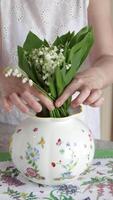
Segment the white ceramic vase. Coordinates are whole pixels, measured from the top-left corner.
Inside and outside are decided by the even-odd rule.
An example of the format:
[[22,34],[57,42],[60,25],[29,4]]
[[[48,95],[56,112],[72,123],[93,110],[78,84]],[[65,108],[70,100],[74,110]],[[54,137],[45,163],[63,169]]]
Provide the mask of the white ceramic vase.
[[30,117],[23,121],[17,128],[15,132],[12,137],[12,141],[10,145],[10,150],[13,161],[19,171],[30,180],[37,183],[41,184],[52,185],[62,184],[66,183],[71,182],[79,176],[83,172],[88,168],[92,161],[94,156],[94,141],[91,132],[88,128],[80,119],[82,116],[82,111],[72,115],[68,117],[62,118],[46,118]]

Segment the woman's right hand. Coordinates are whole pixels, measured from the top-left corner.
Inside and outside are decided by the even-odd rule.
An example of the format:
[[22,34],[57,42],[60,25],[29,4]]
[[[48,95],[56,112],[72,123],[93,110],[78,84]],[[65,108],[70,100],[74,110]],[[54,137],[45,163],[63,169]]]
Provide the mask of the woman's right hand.
[[[23,84],[21,79],[16,77],[11,76],[6,78],[4,74],[3,73],[3,69],[0,69],[0,101],[2,106],[6,111],[10,111],[14,105],[20,110],[25,113],[29,112],[29,108],[32,108],[36,113],[41,112],[42,108],[42,105],[46,106],[49,110],[53,110],[54,108],[53,102],[43,94],[36,88],[34,86],[30,87],[27,83]],[[40,101],[42,103],[37,102],[35,97],[37,97]]]

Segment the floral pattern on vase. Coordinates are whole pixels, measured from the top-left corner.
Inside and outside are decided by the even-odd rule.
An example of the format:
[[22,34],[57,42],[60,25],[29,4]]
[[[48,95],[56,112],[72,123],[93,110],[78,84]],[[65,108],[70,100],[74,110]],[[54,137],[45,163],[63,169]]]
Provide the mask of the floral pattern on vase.
[[60,167],[63,168],[63,172],[60,177],[56,178],[54,178],[55,181],[68,179],[72,179],[76,176],[74,175],[73,174],[73,170],[76,166],[79,160],[79,158],[77,158],[76,154],[76,150],[71,146],[76,146],[75,143],[73,145],[68,142],[65,143],[59,138],[56,143],[56,144],[58,148],[58,150],[62,157],[63,155],[64,157],[65,152],[67,152],[67,149],[70,153],[70,158],[67,163],[63,164],[63,158],[57,162],[55,163],[56,162],[52,162],[52,166],[54,167],[58,165],[62,166]]
[[39,148],[37,147],[31,148],[33,147],[29,144],[31,143],[27,143],[26,158],[26,159],[28,163],[31,167],[28,167],[26,170],[25,176],[26,175],[28,177],[37,179],[42,180],[46,179],[44,178],[46,177],[41,176],[39,173],[38,165],[37,165],[36,161],[40,159],[40,155]]

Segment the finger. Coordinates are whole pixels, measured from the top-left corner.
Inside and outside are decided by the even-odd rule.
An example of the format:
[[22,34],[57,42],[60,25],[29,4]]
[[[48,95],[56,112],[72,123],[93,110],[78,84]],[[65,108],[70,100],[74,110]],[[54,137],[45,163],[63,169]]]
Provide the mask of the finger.
[[21,100],[17,95],[16,93],[12,93],[9,97],[12,103],[19,109],[23,112],[26,113],[30,110],[29,109]]
[[24,91],[26,92],[22,93],[21,97],[25,100],[30,107],[36,112],[40,112],[42,110],[42,106],[36,101],[32,94],[31,95],[28,91]]
[[10,112],[13,108],[13,104],[9,98],[8,96],[7,98],[6,98],[9,105],[9,110]]
[[4,109],[6,112],[10,112],[12,108],[12,105],[10,101],[6,98],[6,97],[2,99],[2,104],[4,108]]
[[78,98],[76,98],[72,101],[71,106],[74,108],[81,104],[87,99],[90,94],[90,89],[86,87],[84,87],[80,92],[80,94],[76,97]]
[[84,104],[87,105],[93,104],[95,102],[99,99],[101,98],[102,94],[102,90],[93,90],[90,95],[85,101]]
[[57,99],[55,103],[56,107],[58,107],[62,106],[65,101],[71,96],[82,86],[82,82],[81,79],[74,79],[71,83],[65,90],[63,94]]
[[32,87],[31,90],[31,94],[32,94],[40,99],[41,103],[46,106],[49,110],[53,110],[54,108],[54,104],[53,103],[48,97],[44,96],[45,95],[34,87]]
[[103,104],[104,100],[104,98],[102,96],[101,98],[97,100],[97,101],[90,105],[90,106],[95,107],[99,107]]

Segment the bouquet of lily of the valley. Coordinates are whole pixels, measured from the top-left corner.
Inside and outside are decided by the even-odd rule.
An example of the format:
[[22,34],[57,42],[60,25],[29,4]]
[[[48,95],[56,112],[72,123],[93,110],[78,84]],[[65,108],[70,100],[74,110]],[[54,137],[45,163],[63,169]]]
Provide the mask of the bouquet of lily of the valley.
[[[71,33],[69,32],[59,37],[59,35],[56,39],[51,45],[46,40],[42,41],[38,36],[31,32],[29,32],[24,44],[23,47],[18,46],[18,50],[19,68],[22,70],[19,73],[19,69],[15,69],[12,73],[11,69],[6,75],[13,73],[13,75],[17,75],[17,77],[21,77],[23,72],[23,83],[29,81],[30,85],[34,84],[34,85],[53,101],[54,101],[61,95],[68,84],[72,81],[81,65],[87,56],[93,43],[93,35],[91,27],[85,27],[76,34],[73,32]],[[46,110],[46,116],[55,117],[63,117],[68,116],[68,110],[71,100],[71,96],[60,108],[56,108],[52,111]]]

